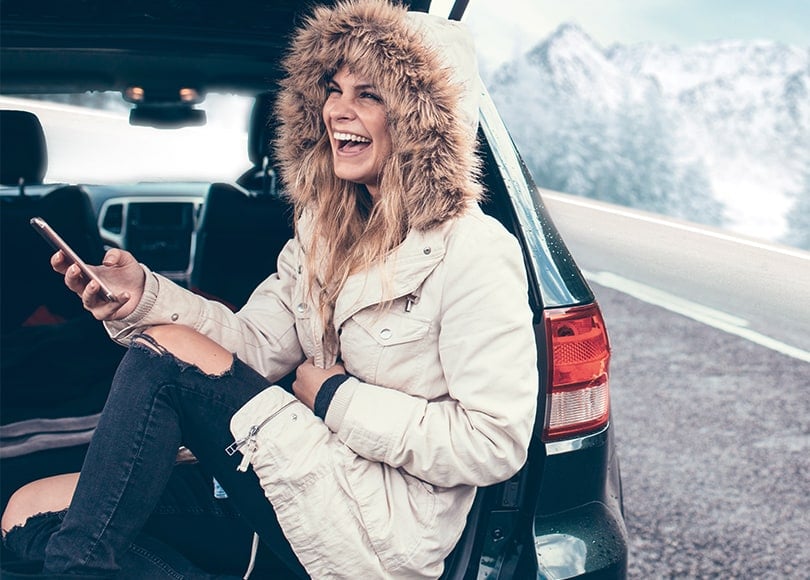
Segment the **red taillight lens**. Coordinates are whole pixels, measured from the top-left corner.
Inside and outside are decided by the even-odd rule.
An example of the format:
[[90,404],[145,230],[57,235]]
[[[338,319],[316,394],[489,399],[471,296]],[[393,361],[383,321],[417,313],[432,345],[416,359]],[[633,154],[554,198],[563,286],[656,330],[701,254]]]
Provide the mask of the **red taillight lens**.
[[545,315],[546,321],[547,342],[551,363],[547,401],[546,423],[544,433],[545,439],[557,439],[585,433],[602,427],[607,423],[609,416],[609,389],[608,372],[610,353],[608,337],[600,310],[595,303],[586,306],[548,310]]

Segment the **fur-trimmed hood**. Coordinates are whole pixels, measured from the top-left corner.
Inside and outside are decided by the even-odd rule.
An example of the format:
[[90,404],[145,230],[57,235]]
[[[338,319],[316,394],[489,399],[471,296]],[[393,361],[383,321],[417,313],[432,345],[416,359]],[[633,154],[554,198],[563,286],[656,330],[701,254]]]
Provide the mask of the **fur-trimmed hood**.
[[469,203],[481,197],[481,186],[478,180],[479,164],[475,151],[480,86],[470,36],[461,24],[425,14],[408,13],[405,8],[385,0],[346,0],[331,8],[317,7],[293,39],[290,51],[283,63],[286,73],[277,104],[278,132],[276,152],[282,179],[293,202],[301,209],[318,201],[319,187],[327,177],[321,173],[332,168],[322,110],[326,96],[325,81],[344,65],[370,80],[380,93],[386,108],[392,141],[392,158],[384,171],[381,195],[402,195],[407,213],[408,227],[420,230],[429,229],[461,214]]

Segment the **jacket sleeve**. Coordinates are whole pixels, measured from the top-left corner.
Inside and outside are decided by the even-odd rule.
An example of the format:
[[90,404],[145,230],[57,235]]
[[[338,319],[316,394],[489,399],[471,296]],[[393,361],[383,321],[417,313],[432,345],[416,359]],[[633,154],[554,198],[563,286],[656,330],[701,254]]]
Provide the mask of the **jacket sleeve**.
[[458,235],[448,246],[445,261],[438,349],[450,396],[433,401],[350,378],[337,390],[326,416],[327,424],[347,446],[363,457],[399,468],[431,484],[447,487],[461,484],[483,486],[505,480],[512,476],[525,462],[535,417],[538,389],[536,347],[527,293],[528,289],[522,254],[514,238],[502,230],[489,235]]
[[292,370],[304,357],[296,332],[290,306],[292,291],[297,273],[297,240],[290,240],[279,255],[277,272],[270,276],[260,284],[240,311],[235,313],[222,304],[202,297],[147,269],[146,284],[143,296],[134,312],[122,320],[105,322],[105,327],[113,339],[124,344],[128,343],[132,335],[148,327],[163,324],[181,324],[192,328],[216,341],[271,381],[277,380]]

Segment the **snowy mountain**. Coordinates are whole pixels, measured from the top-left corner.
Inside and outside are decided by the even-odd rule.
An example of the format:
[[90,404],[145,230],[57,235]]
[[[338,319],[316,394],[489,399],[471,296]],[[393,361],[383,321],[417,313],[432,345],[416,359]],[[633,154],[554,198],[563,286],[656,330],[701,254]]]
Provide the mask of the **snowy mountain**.
[[566,24],[522,56],[502,66],[485,80],[539,185],[710,224],[722,225],[735,231],[776,241],[795,240],[795,219],[788,221],[789,211],[810,193],[810,51],[776,43],[721,41],[685,48],[652,44],[615,45],[606,50],[575,25]]

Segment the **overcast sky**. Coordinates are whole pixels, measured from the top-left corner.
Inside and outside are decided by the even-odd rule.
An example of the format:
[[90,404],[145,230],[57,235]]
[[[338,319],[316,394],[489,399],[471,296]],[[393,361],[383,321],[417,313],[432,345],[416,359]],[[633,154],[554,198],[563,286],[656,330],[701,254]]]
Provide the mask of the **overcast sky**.
[[[490,67],[527,50],[564,22],[575,22],[605,48],[615,42],[632,43],[647,41],[688,46],[703,41],[723,39],[766,39],[810,48],[810,0],[471,0],[464,19],[475,34],[484,65]],[[433,11],[447,15],[453,0],[433,0]]]

